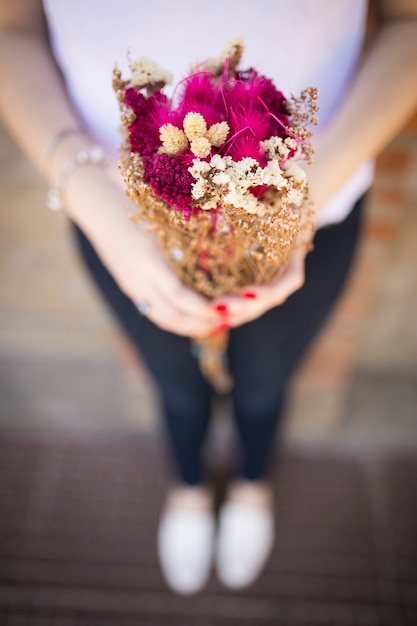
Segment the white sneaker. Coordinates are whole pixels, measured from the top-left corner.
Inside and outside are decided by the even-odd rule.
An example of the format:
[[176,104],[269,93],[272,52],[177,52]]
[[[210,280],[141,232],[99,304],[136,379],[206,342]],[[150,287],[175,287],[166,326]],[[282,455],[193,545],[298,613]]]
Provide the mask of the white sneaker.
[[158,531],[157,544],[161,568],[168,585],[177,593],[187,595],[196,593],[202,589],[206,583],[210,574],[213,558],[215,530],[215,522],[212,510],[196,509],[178,506],[168,506],[162,515]]
[[225,503],[221,509],[216,554],[217,573],[220,581],[229,588],[238,589],[246,588],[254,582],[262,570],[272,550],[274,542],[274,521],[272,509],[268,507],[262,507],[232,500]]

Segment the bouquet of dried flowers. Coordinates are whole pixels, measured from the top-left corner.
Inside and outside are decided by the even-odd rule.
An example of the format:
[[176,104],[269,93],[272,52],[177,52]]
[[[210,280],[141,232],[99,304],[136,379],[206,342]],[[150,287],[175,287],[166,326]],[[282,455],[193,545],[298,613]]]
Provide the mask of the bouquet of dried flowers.
[[[114,69],[113,84],[120,106],[123,137],[120,164],[128,195],[135,203],[138,213],[131,219],[144,221],[154,230],[166,257],[184,283],[209,298],[238,293],[246,284],[265,284],[283,272],[292,251],[298,246],[310,247],[313,231],[312,210],[308,200],[308,187],[305,172],[295,161],[302,158],[311,163],[312,153],[308,123],[317,123],[317,90],[311,87],[304,90],[298,98],[287,99],[270,80],[253,69],[238,70],[243,51],[242,40],[234,40],[227,46],[219,60],[210,59],[201,64],[179,83],[171,100],[162,91],[171,76],[147,58],[130,61],[131,77],[123,81],[120,70]],[[228,337],[227,332],[195,340],[202,371],[218,390],[227,390],[231,383],[224,360]]]

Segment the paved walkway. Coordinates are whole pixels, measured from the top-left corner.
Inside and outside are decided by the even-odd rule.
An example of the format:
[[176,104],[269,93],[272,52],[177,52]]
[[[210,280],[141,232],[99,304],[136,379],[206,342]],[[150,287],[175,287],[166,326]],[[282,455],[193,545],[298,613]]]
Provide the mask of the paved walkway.
[[[415,626],[417,622],[417,514],[417,455],[391,452],[366,455],[290,446],[286,449],[275,471],[277,543],[267,567],[253,588],[239,594],[222,588],[213,573],[206,590],[194,598],[179,598],[167,590],[158,567],[155,546],[155,530],[168,476],[160,443],[153,438],[125,436],[78,436],[3,437],[0,443],[0,625],[5,626],[388,626]],[[213,476],[221,488],[223,466],[213,467]]]

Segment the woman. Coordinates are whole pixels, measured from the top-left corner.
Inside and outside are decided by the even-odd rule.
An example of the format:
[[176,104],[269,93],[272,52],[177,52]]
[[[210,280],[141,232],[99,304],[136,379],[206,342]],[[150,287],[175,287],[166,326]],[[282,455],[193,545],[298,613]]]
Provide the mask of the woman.
[[[76,226],[76,234],[84,259],[107,300],[145,359],[160,389],[167,429],[178,471],[178,482],[168,494],[158,533],[159,554],[165,577],[173,589],[183,594],[199,591],[207,580],[214,555],[219,577],[229,587],[242,588],[250,584],[262,569],[273,544],[272,490],[266,477],[288,376],[329,311],[342,286],[351,261],[359,228],[360,198],[372,182],[371,159],[387,144],[414,110],[417,100],[415,81],[417,62],[417,5],[411,0],[381,0],[378,4],[380,20],[375,38],[364,59],[360,61],[366,14],[365,0],[296,0],[292,3],[264,0],[256,13],[248,0],[213,1],[199,6],[189,0],[152,5],[128,0],[97,2],[50,0],[15,0],[1,5],[0,71],[1,75],[0,107],[7,125],[33,163],[38,165],[50,186],[60,178],[65,212]],[[315,164],[307,172],[317,213],[317,232],[314,252],[305,259],[303,253],[294,253],[283,277],[267,286],[248,286],[240,295],[211,302],[184,287],[166,264],[152,236],[130,222],[122,208],[127,202],[114,166],[117,140],[117,106],[109,85],[114,61],[121,63],[129,46],[138,55],[148,55],[181,78],[190,63],[217,53],[228,39],[239,34],[246,38],[248,63],[272,78],[284,93],[295,92],[310,84],[318,85],[321,95],[321,128],[317,136]],[[210,493],[205,485],[200,456],[209,419],[211,391],[202,378],[186,337],[210,334],[225,325],[231,328],[230,363],[235,382],[232,401],[242,448],[242,466],[227,495],[216,530]],[[98,141],[105,149],[112,165],[104,168],[101,157],[95,160],[89,147]],[[80,166],[80,151],[86,149],[87,157]]]

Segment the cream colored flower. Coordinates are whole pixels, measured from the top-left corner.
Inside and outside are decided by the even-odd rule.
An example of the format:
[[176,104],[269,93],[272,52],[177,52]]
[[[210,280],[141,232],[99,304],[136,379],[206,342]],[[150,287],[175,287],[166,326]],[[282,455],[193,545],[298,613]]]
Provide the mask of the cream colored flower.
[[240,61],[244,51],[244,37],[237,37],[228,41],[222,52],[221,57],[208,57],[203,62],[192,66],[192,72],[200,71],[203,68],[216,74],[219,75],[223,72],[224,66],[224,62],[228,59],[232,66],[232,70],[236,68]]
[[150,84],[162,82],[166,84],[170,83],[172,80],[172,74],[169,72],[163,69],[154,61],[144,56],[135,60],[131,60],[129,64],[133,74],[130,80],[130,84],[135,87],[140,88]]
[[208,71],[210,71],[214,73],[217,73],[219,69],[219,59],[216,57],[208,57],[201,63],[195,65],[191,67],[192,73],[199,71],[203,68]]
[[174,156],[183,150],[187,146],[188,142],[185,133],[181,129],[169,123],[160,127],[159,131],[160,137],[162,144],[162,152],[164,152],[170,156]]
[[240,59],[243,53],[244,47],[244,39],[241,35],[228,41],[221,55],[221,65],[226,59],[230,59],[234,57],[238,57]]
[[219,147],[225,142],[229,133],[230,129],[228,123],[225,121],[213,124],[209,129],[207,133],[207,137],[210,142],[212,146]]
[[190,143],[194,140],[198,138],[205,137],[207,130],[207,126],[206,122],[204,118],[200,113],[194,112],[189,112],[185,117],[183,122],[183,126],[185,134]]
[[210,153],[211,149],[211,145],[208,139],[200,136],[191,141],[190,146],[191,151],[194,155],[198,157],[203,158],[207,157]]

